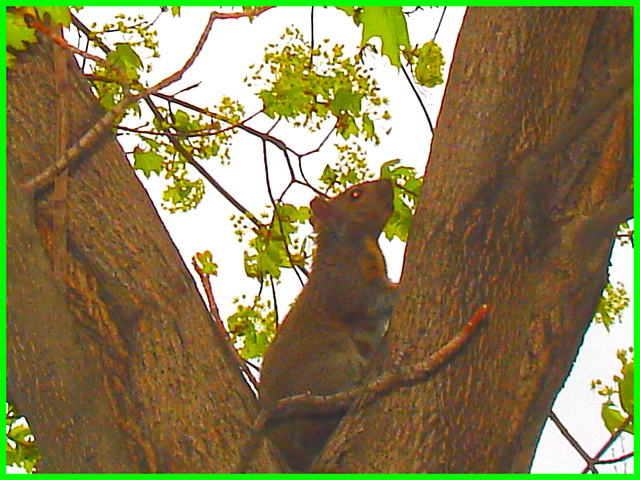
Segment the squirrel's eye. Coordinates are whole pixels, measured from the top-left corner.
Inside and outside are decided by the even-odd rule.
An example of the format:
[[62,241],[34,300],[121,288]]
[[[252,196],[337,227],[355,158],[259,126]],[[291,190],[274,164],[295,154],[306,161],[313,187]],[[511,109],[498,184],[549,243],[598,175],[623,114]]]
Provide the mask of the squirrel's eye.
[[362,194],[360,190],[356,189],[351,192],[351,197],[354,201],[355,200],[361,197]]

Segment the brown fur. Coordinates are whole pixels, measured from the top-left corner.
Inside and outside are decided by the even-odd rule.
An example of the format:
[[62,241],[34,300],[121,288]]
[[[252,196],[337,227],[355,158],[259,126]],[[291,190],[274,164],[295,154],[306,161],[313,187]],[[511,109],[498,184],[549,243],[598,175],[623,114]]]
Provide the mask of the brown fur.
[[[393,188],[389,179],[355,185],[330,201],[318,196],[311,203],[313,224],[317,234],[317,247],[308,281],[283,322],[264,358],[260,388],[261,401],[268,407],[283,398],[308,392],[323,395],[335,393],[351,388],[360,382],[386,330],[395,299],[396,287],[387,277],[385,260],[376,240],[393,210]],[[283,420],[271,429],[270,437],[283,453],[292,469],[296,471],[307,471],[342,417],[310,417]]]

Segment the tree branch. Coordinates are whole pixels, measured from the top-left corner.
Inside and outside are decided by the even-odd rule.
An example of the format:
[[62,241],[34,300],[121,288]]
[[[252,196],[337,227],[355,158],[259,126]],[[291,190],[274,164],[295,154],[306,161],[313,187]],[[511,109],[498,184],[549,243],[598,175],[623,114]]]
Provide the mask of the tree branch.
[[245,376],[247,380],[252,386],[256,392],[259,384],[256,379],[248,368],[247,363],[240,355],[233,345],[230,337],[223,323],[216,303],[213,294],[208,274],[204,273],[197,261],[195,255],[192,259],[192,264],[199,276],[203,285],[209,304],[209,311],[213,319],[222,341],[229,347],[238,366]]
[[432,135],[434,134],[434,127],[424,104],[411,78],[407,72],[405,68],[401,62],[400,66],[403,73],[406,79],[415,95],[422,110],[426,118]]
[[466,345],[477,330],[481,322],[486,317],[488,306],[483,304],[469,321],[455,337],[424,361],[416,364],[387,371],[363,385],[349,390],[329,395],[321,395],[303,394],[281,399],[273,408],[261,410],[253,426],[252,432],[243,449],[235,472],[242,473],[247,470],[249,462],[256,450],[264,433],[273,422],[284,417],[292,417],[308,415],[333,415],[345,412],[356,400],[360,400],[356,408],[361,408],[376,399],[402,386],[410,385],[424,380],[441,367],[447,363]]
[[374,379],[363,385],[346,391],[331,395],[318,395],[304,394],[282,399],[276,405],[271,413],[270,420],[276,418],[309,414],[329,415],[345,411],[355,399],[367,397],[359,407],[364,406],[374,399],[400,387],[410,385],[424,380],[452,359],[470,339],[476,331],[482,319],[487,315],[487,305],[482,305],[471,319],[455,337],[424,361],[413,365],[401,367],[397,369],[386,371]]
[[549,417],[557,427],[560,432],[587,464],[585,471],[589,470],[593,473],[599,473],[595,467],[595,463],[592,459],[581,446],[577,440],[572,436],[568,430],[552,410],[549,412]]
[[634,457],[634,452],[629,452],[629,453],[622,455],[622,456],[610,459],[600,460],[596,463],[599,464],[608,464],[619,463],[631,458]]
[[[208,172],[183,146],[175,134],[164,128],[164,132],[169,140],[176,149],[187,161],[191,165],[228,201],[254,224],[258,227],[264,226],[250,211],[239,202],[216,180]],[[165,120],[161,113],[151,99],[146,98],[145,101],[155,116],[162,124]]]
[[[592,460],[598,463],[600,458],[622,433],[632,420],[633,416],[628,416],[622,423],[614,432],[609,439],[597,453]],[[589,469],[588,466],[580,473],[585,473]]]
[[129,91],[125,90],[123,99],[113,109],[108,112],[91,128],[79,139],[77,143],[66,151],[57,161],[24,185],[26,189],[36,194],[52,182],[55,177],[74,162],[79,159],[81,155],[94,145],[111,127],[115,119],[123,113],[127,107],[136,102],[158,92],[162,89],[181,79],[184,74],[193,64],[200,53],[212,29],[213,23],[216,19],[251,17],[258,15],[274,7],[259,7],[248,12],[228,13],[211,12],[208,22],[194,50],[183,66],[173,74],[154,85],[136,95],[132,95]]

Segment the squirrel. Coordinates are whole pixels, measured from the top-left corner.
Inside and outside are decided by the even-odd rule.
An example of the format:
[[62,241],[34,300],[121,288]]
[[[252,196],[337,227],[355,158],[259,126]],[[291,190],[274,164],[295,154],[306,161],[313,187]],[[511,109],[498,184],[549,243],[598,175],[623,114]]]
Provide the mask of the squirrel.
[[[267,349],[262,366],[259,395],[264,408],[271,408],[281,399],[300,394],[329,395],[353,388],[360,383],[386,331],[396,298],[397,285],[387,278],[385,259],[378,244],[378,238],[393,210],[393,183],[386,178],[353,186],[332,199],[317,196],[310,204],[312,213],[311,222],[317,235],[312,269],[306,284],[279,328],[272,343]],[[344,414],[323,416],[311,415],[277,420],[268,430],[270,438],[283,454],[292,470],[301,472],[308,471],[314,458],[322,449]]]

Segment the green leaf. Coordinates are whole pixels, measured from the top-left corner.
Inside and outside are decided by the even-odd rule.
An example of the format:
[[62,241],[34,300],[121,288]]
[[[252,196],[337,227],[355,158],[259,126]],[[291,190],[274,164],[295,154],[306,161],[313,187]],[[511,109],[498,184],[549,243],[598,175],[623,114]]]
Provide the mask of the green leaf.
[[26,50],[26,43],[37,43],[37,37],[34,29],[28,27],[25,22],[22,15],[18,15],[10,11],[6,15],[6,37],[7,47],[13,48],[15,50]]
[[126,72],[130,73],[142,69],[142,61],[130,44],[126,43],[115,43],[115,51],[110,52],[107,56],[107,60],[113,64],[121,68]]
[[235,313],[227,319],[228,330],[235,345],[241,344],[240,353],[242,357],[246,359],[255,358],[263,356],[269,343],[275,334],[275,313],[270,307],[269,303],[263,304],[258,296],[255,297],[253,305],[249,306],[239,304]]
[[[622,424],[626,419],[622,414],[618,408],[611,402],[604,402],[602,408],[601,415],[606,427],[610,433],[614,433]],[[623,430],[633,435],[633,422],[630,422]]]
[[134,169],[140,170],[148,179],[152,172],[158,175],[161,173],[163,165],[164,159],[162,156],[155,152],[151,151],[145,151],[138,147],[136,147],[133,152],[134,160]]
[[67,29],[71,23],[71,14],[68,6],[54,6],[52,7],[36,7],[36,9],[40,18],[44,19],[46,14],[48,14],[53,24],[60,24]]
[[631,362],[624,364],[621,371],[622,373],[622,378],[616,376],[614,378],[617,382],[619,386],[618,390],[619,392],[620,403],[624,411],[629,415],[633,415],[634,411],[634,363],[632,360]]
[[212,261],[213,255],[209,250],[202,252],[197,252],[195,255],[196,259],[200,264],[202,268],[203,273],[210,275],[216,276],[217,274],[218,265]]
[[344,12],[348,15],[351,16],[353,16],[355,12],[355,7],[351,6],[336,6],[334,7]]
[[417,177],[417,171],[413,167],[403,166],[399,164],[400,160],[396,159],[385,162],[381,167],[380,172],[380,178],[387,178],[392,180],[396,186],[394,189],[394,210],[384,230],[385,235],[390,241],[393,237],[397,237],[402,241],[406,242],[411,226],[415,209],[421,186],[421,179]]
[[443,67],[445,64],[444,56],[439,45],[432,41],[426,43],[417,50],[417,61],[415,69],[415,77],[417,82],[422,85],[430,88],[443,83]]
[[321,182],[330,187],[331,186],[335,183],[338,176],[335,170],[333,169],[328,165],[326,165],[319,179]]
[[197,179],[196,181],[192,181],[184,177],[185,172],[183,170],[179,176],[172,176],[173,184],[167,185],[162,195],[165,203],[162,206],[171,212],[182,211],[187,211],[196,207],[200,202],[204,193],[204,185],[201,179]]
[[401,64],[400,59],[400,46],[407,50],[410,48],[408,31],[405,17],[400,6],[385,7],[375,6],[364,6],[354,17],[355,24],[362,24],[363,28],[361,46],[367,44],[370,39],[375,36],[380,38],[382,43],[382,54],[388,57],[392,65],[400,68]]
[[191,123],[191,118],[188,113],[182,110],[177,110],[174,115],[174,125],[178,130],[186,132],[190,131]]
[[361,107],[362,96],[352,91],[348,88],[341,88],[336,92],[334,100],[331,103],[331,110],[334,115],[338,116],[343,113],[349,112],[355,115],[359,115]]

